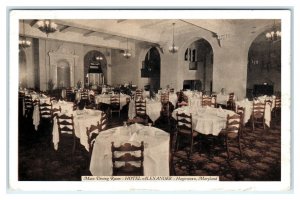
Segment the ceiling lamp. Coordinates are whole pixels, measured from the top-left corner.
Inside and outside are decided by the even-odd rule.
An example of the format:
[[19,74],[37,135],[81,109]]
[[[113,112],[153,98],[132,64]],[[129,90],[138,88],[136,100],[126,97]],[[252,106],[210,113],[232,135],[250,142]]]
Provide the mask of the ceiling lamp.
[[23,28],[22,32],[23,32],[21,37],[19,39],[19,47],[24,49],[30,47],[31,45],[31,41],[27,40],[27,38],[25,36],[25,24],[23,19],[22,22],[23,20],[22,30]]
[[127,40],[127,47],[123,54],[124,57],[128,59],[129,58],[131,57],[131,53],[129,52],[128,45],[128,37]]
[[174,29],[175,23],[171,24],[173,25],[173,37],[172,46],[169,47],[169,52],[172,53],[176,53],[178,51],[178,47],[175,45],[174,38]]
[[266,33],[266,36],[267,40],[271,41],[275,41],[281,38],[281,32],[279,28],[277,26],[276,28],[275,21],[274,19],[274,23],[272,27],[272,30]]
[[57,31],[57,24],[53,22],[50,21],[52,20],[40,20],[37,22],[38,28],[39,30],[45,33],[46,33],[46,34],[48,38],[48,34]]
[[100,55],[95,57],[96,61],[100,61],[103,60],[103,57]]

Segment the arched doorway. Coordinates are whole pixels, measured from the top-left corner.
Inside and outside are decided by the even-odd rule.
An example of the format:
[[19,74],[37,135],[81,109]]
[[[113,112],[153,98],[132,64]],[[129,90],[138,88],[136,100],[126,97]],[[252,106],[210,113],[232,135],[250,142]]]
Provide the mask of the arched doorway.
[[26,55],[23,49],[20,49],[19,52],[19,87],[24,88],[28,87],[27,86],[27,75],[26,68],[27,70],[26,63]]
[[188,66],[188,71],[183,82],[183,89],[187,89],[203,91],[212,92],[213,65],[213,50],[211,46],[207,40],[201,38],[191,43],[186,49],[183,58],[185,62]]
[[149,78],[148,85],[145,86],[147,90],[148,89],[151,87],[154,91],[157,91],[160,87],[160,76],[161,60],[159,52],[155,47],[151,47],[147,52],[143,61],[142,62],[141,77],[144,78]]
[[70,71],[70,66],[67,60],[59,60],[57,63],[57,83],[59,88],[69,88],[71,86]]
[[[87,53],[86,54],[84,57],[84,76],[83,80],[85,80],[85,84],[91,86],[91,84],[94,85],[98,85],[107,84],[107,61],[105,55],[101,52],[96,50],[92,50]],[[88,74],[92,75],[94,74],[96,76],[88,77],[89,75]]]
[[281,91],[281,40],[279,39],[275,41],[270,41],[266,39],[266,32],[271,30],[266,30],[268,31],[263,32],[256,37],[252,43],[249,49],[248,54],[247,77],[247,98],[253,98],[253,96],[267,95],[271,95],[275,93],[275,91]]

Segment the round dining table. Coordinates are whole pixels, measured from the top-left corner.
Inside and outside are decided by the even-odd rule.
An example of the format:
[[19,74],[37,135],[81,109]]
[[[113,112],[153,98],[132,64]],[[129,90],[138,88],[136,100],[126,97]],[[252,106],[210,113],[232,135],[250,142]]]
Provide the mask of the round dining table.
[[117,127],[103,131],[98,135],[95,141],[90,164],[90,170],[93,176],[112,176],[112,161],[111,142],[114,142],[115,146],[119,146],[120,144],[129,143],[139,146],[142,140],[144,143],[144,176],[169,176],[169,145],[170,137],[168,133],[160,129],[154,127],[141,125],[142,124],[133,124],[129,126],[123,126]]
[[220,133],[222,129],[226,128],[227,115],[231,115],[235,114],[233,111],[220,108],[204,107],[199,107],[197,108],[188,106],[184,106],[174,110],[172,114],[172,115],[176,120],[176,113],[183,113],[188,114],[186,115],[192,114],[193,126],[193,130],[194,130],[202,134],[207,135],[211,134],[216,136]]
[[[66,110],[60,114],[65,114],[69,116],[73,113],[74,120],[74,124],[75,136],[80,139],[80,143],[84,146],[87,151],[89,151],[89,147],[88,140],[86,132],[86,128],[91,126],[92,125],[97,125],[97,122],[100,121],[102,111],[89,109],[86,109],[82,110],[78,110],[72,111]],[[53,139],[54,149],[58,151],[58,144],[60,139],[59,136],[58,127],[56,117],[53,124],[53,129],[52,133]]]

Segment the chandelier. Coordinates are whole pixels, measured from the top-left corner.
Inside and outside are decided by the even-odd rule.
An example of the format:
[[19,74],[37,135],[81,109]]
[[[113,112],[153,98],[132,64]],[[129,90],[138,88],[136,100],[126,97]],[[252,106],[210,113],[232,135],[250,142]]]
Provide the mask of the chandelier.
[[128,45],[128,37],[127,40],[127,47],[123,54],[124,57],[128,59],[129,58],[131,57],[131,53],[129,52]]
[[37,22],[38,28],[39,30],[45,33],[46,33],[46,34],[48,38],[48,34],[57,31],[57,24],[53,22],[50,21],[52,20],[40,20]]
[[25,36],[25,24],[23,19],[23,26],[22,24],[23,28],[22,26],[23,31],[22,29],[23,33],[22,34],[23,36],[19,38],[19,47],[24,49],[30,47],[31,45],[31,41],[27,40]]
[[172,53],[176,53],[178,51],[178,47],[175,45],[174,40],[174,29],[175,23],[171,24],[173,25],[173,37],[172,46],[169,47],[169,52]]
[[274,23],[272,27],[271,31],[267,32],[266,35],[267,40],[271,41],[275,41],[281,38],[281,32],[279,28],[277,26],[276,28],[275,21],[274,19]]

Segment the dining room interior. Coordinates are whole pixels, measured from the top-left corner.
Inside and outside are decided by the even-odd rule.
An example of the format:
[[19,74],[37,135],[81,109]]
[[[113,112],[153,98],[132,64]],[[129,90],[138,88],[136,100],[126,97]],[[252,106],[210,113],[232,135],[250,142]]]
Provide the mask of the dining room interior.
[[19,19],[18,86],[18,181],[80,181],[82,176],[216,176],[222,181],[281,181],[282,126],[281,103],[282,80],[281,73],[282,60],[281,33],[282,21],[278,19],[127,19],[27,19]]

